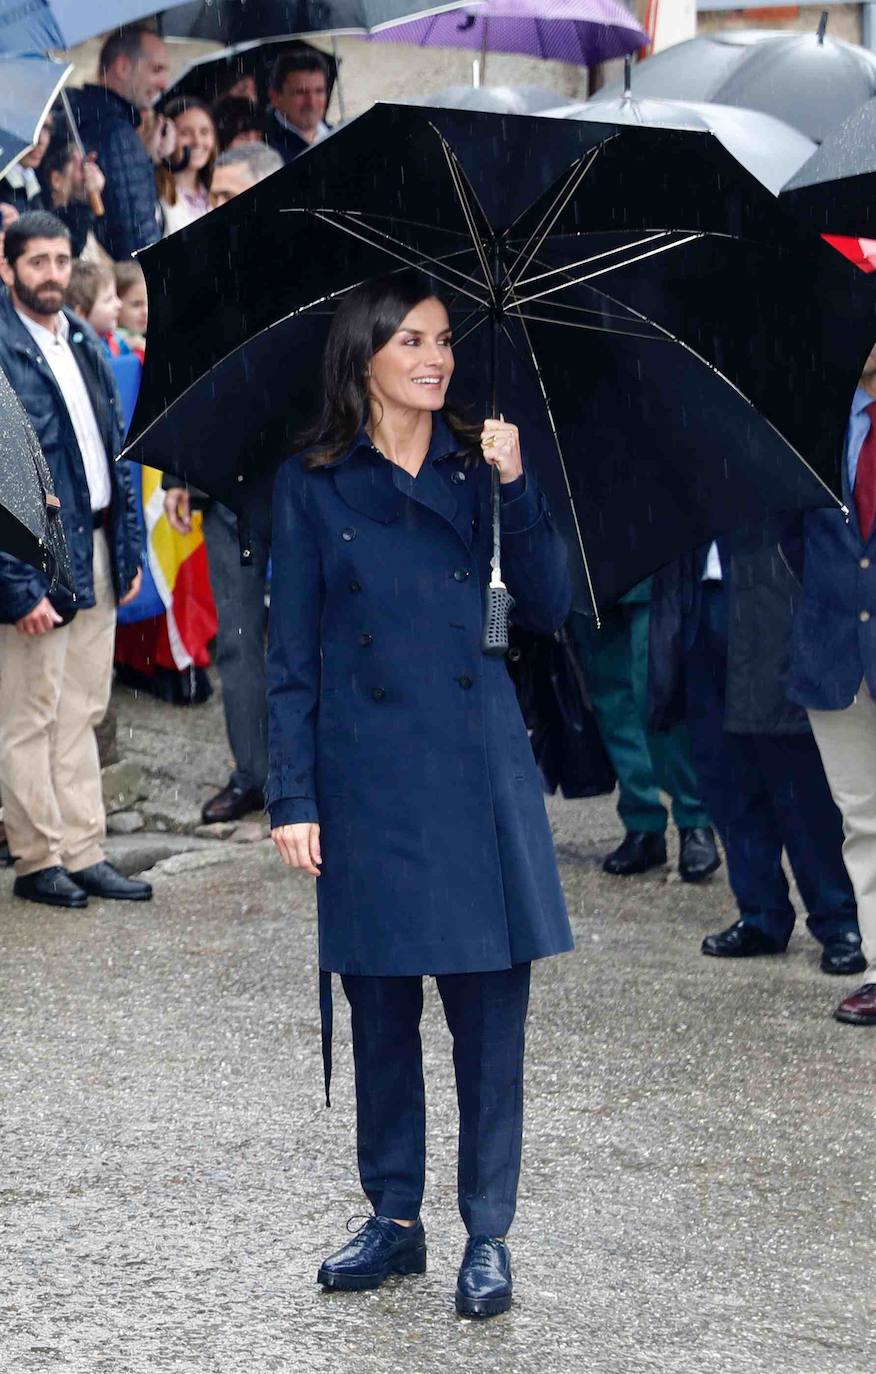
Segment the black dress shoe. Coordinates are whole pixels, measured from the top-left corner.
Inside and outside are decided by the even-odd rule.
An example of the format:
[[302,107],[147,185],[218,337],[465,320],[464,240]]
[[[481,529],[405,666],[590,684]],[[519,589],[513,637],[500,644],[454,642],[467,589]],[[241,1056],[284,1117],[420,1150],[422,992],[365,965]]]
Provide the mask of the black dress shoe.
[[391,1274],[408,1275],[425,1273],[427,1253],[424,1228],[419,1220],[412,1226],[402,1226],[387,1218],[372,1215],[344,1247],[326,1260],[318,1271],[317,1282],[327,1289],[354,1291],[379,1288]]
[[824,973],[838,975],[849,975],[863,972],[867,966],[867,961],[861,950],[861,942],[860,935],[852,930],[831,936],[824,941],[820,967]]
[[31,901],[66,908],[84,908],[87,904],[87,892],[60,866],[51,866],[28,875],[15,878],[13,889],[14,896]]
[[264,807],[264,798],[261,790],[240,788],[230,783],[204,804],[201,815],[204,824],[212,824],[240,819],[254,811],[262,811]]
[[76,883],[90,895],[101,898],[118,900],[147,901],[152,898],[153,892],[151,885],[144,881],[125,877],[107,861],[103,861],[75,872],[71,875]]
[[470,1237],[467,1243],[458,1277],[455,1298],[456,1311],[460,1316],[484,1318],[507,1311],[511,1307],[513,1286],[510,1255],[506,1242],[483,1236]]
[[703,954],[719,957],[751,957],[761,955],[773,955],[783,953],[784,947],[773,942],[756,927],[740,919],[727,929],[714,935],[706,936],[702,943],[701,950]]
[[618,848],[607,856],[603,863],[603,870],[607,873],[620,876],[628,876],[645,872],[652,868],[665,864],[667,859],[665,836],[658,832],[629,831]]
[[721,861],[717,848],[713,828],[707,827],[680,828],[679,873],[683,881],[691,883],[701,882],[713,874],[720,867]]

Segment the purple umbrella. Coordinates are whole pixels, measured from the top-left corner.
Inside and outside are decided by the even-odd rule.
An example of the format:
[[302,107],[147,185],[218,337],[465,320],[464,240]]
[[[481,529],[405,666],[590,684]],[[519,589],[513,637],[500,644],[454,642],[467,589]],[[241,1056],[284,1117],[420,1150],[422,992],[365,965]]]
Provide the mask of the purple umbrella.
[[369,41],[405,43],[425,47],[458,48],[521,54],[589,66],[629,54],[648,43],[647,35],[619,0],[487,0],[476,9],[448,11],[387,28],[371,35]]

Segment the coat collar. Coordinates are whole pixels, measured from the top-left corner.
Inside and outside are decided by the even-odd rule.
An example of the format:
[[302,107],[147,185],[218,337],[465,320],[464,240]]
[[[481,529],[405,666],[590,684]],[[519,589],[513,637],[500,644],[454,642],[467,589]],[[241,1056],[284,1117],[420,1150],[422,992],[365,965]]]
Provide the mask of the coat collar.
[[330,469],[337,490],[345,503],[368,517],[388,524],[402,515],[406,497],[432,510],[456,528],[458,502],[453,490],[437,465],[459,452],[459,445],[443,417],[437,413],[433,420],[432,436],[426,457],[416,479],[386,458],[374,445],[363,427],[350,449]]

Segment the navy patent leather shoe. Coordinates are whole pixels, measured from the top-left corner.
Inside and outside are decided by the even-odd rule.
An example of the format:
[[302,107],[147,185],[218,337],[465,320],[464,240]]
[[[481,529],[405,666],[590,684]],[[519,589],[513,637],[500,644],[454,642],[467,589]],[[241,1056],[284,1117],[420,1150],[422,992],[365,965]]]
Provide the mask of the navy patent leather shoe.
[[318,1271],[317,1282],[327,1289],[355,1291],[379,1288],[391,1274],[407,1275],[425,1273],[427,1253],[424,1228],[419,1220],[412,1226],[404,1227],[385,1217],[370,1216],[345,1246],[326,1260]]
[[511,1307],[513,1286],[510,1255],[506,1242],[485,1236],[470,1237],[466,1247],[458,1277],[455,1298],[456,1311],[461,1317],[486,1318],[506,1311]]

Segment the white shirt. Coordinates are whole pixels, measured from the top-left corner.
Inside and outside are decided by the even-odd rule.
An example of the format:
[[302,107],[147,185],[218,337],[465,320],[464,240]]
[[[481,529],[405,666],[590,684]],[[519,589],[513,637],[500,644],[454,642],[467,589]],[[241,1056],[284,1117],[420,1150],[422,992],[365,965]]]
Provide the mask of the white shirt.
[[718,547],[716,542],[712,542],[709,548],[705,565],[702,577],[703,581],[711,580],[715,581],[719,581],[723,580],[722,567]]
[[69,341],[69,323],[65,315],[58,312],[59,327],[57,335],[20,311],[16,311],[52,371],[66,405],[83,462],[92,511],[104,510],[111,504],[112,492],[107,455],[87,389]]
[[[273,106],[272,111],[278,123],[285,129],[296,134],[306,142],[305,132],[295,125],[278,109]],[[329,127],[324,121],[320,121],[316,129],[315,135],[311,141],[311,146],[323,140],[331,131]]]
[[41,191],[39,180],[34,169],[16,165],[7,170],[4,178],[12,189],[24,191],[29,202],[39,195]]

